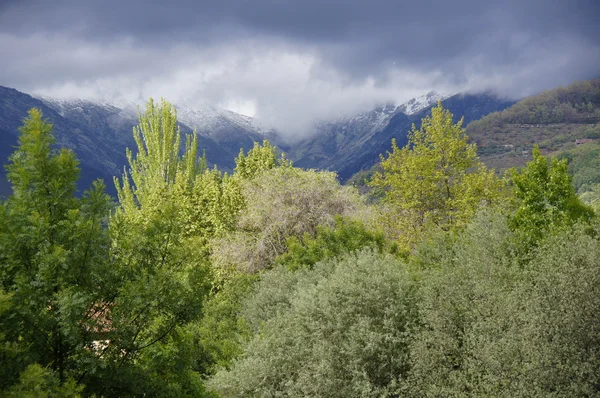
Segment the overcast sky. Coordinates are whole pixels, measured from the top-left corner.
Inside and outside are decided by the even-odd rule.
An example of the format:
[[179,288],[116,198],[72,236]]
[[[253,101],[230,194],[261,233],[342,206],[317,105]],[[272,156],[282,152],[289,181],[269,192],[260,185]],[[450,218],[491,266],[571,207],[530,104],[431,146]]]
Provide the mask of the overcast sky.
[[112,102],[140,101],[152,96],[165,98],[176,103],[206,101],[259,118],[282,129],[300,131],[313,120],[351,112],[383,102],[394,101],[399,103],[432,90],[447,92],[493,90],[502,95],[517,98],[578,80],[600,77],[600,0],[464,0],[460,1],[342,0],[195,0],[154,2],[139,0],[0,0],[0,84],[26,92],[53,96],[97,99]]

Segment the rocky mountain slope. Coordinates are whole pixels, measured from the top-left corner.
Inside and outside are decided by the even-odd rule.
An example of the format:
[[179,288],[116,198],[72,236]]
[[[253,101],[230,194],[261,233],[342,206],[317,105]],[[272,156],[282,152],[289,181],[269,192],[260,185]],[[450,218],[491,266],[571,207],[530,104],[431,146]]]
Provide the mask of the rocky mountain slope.
[[[413,123],[417,124],[429,113],[431,108],[443,96],[431,92],[425,98],[426,102],[413,100],[402,106],[387,105],[351,118],[318,125],[318,134],[293,146],[290,151],[290,157],[298,167],[310,167],[336,171],[343,182],[358,172],[369,168],[379,161],[379,155],[384,154],[391,149],[391,139],[396,139],[399,146],[405,145],[407,141],[407,134]],[[447,108],[458,118],[464,115],[466,124],[492,112],[505,109],[515,102],[501,99],[490,93],[482,94],[457,94],[442,100],[443,106]]]
[[228,161],[214,159],[219,166],[227,164],[227,168],[233,168],[233,160],[239,152],[241,148],[247,149],[252,147],[254,143],[264,140],[266,136],[274,132],[262,129],[253,118],[208,104],[176,104],[178,120],[184,124],[197,132],[199,136],[208,138],[216,143],[224,150],[233,155]]
[[[80,190],[88,187],[95,178],[104,178],[108,186],[112,188],[112,176],[119,173],[126,161],[125,156],[125,146],[133,147],[131,129],[135,123],[135,119],[127,115],[123,115],[120,109],[114,107],[97,105],[81,101],[71,107],[64,104],[46,102],[13,89],[0,87],[0,161],[3,165],[7,163],[9,155],[13,152],[18,140],[18,130],[27,114],[28,110],[34,107],[40,109],[45,117],[54,125],[54,130],[57,142],[56,147],[64,146],[75,150],[81,163],[81,169]],[[0,179],[0,195],[6,195],[9,189],[3,172]]]

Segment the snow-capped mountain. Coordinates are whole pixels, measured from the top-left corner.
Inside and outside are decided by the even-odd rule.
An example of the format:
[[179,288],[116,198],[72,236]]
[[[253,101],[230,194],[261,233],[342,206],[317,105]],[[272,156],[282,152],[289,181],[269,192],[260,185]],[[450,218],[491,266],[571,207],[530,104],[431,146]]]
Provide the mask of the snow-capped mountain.
[[398,107],[398,111],[403,113],[407,115],[411,115],[416,114],[429,107],[436,104],[438,101],[442,101],[452,96],[451,94],[445,94],[433,91],[431,91],[426,94],[412,99]]
[[78,99],[64,99],[38,95],[34,95],[34,98],[36,98],[59,113],[63,118],[67,113],[78,112],[76,111],[83,112],[91,108],[101,108],[109,112],[116,111],[120,111],[120,109],[114,105],[105,102],[93,101]]
[[317,124],[317,130],[321,127],[340,125],[342,126],[342,131],[352,130],[357,128],[366,132],[376,131],[384,127],[389,123],[390,118],[396,114],[400,108],[392,103],[378,106],[371,110],[354,115],[346,115],[333,122],[324,122]]
[[407,134],[413,123],[417,123],[430,112],[431,107],[439,101],[458,118],[464,114],[466,124],[487,114],[511,106],[512,102],[501,100],[490,94],[474,95],[459,94],[447,97],[448,96],[433,91],[399,106],[388,104],[352,117],[344,117],[336,121],[318,124],[314,135],[294,145],[290,151],[289,156],[297,166],[331,170],[337,172],[341,180],[346,180],[359,171],[370,167],[378,161],[380,154],[384,154],[391,149],[391,140],[396,139],[399,147],[407,143]]
[[[231,169],[233,165],[233,160],[241,148],[247,149],[252,147],[255,141],[261,141],[265,138],[265,134],[252,118],[206,103],[198,103],[194,104],[183,102],[175,105],[182,132],[187,133],[194,131],[198,134],[201,147],[207,150],[207,155],[210,163],[218,164],[226,169]],[[108,122],[119,131],[119,136],[110,137],[113,143],[132,144],[132,142],[124,142],[123,137],[128,141],[131,137],[131,128],[138,122],[138,105],[134,103],[129,103],[119,106],[108,103],[83,100],[69,100],[44,97],[37,97],[43,102],[64,117],[86,121],[94,120],[98,125]],[[223,155],[223,148],[228,152],[227,160],[218,161],[214,156],[216,154]],[[117,127],[125,121],[127,128],[123,131]],[[97,115],[102,115],[107,120],[98,120]],[[209,150],[214,152],[211,157]],[[143,109],[143,105],[139,108]]]
[[[323,121],[316,124],[314,135],[293,144],[286,144],[283,139],[284,135],[265,128],[252,118],[208,104],[176,104],[182,133],[191,133],[196,129],[200,148],[205,150],[210,165],[217,164],[221,170],[230,171],[235,167],[234,160],[242,147],[246,152],[258,141],[267,139],[288,153],[288,157],[299,167],[324,169],[337,171],[343,181],[359,171],[370,167],[379,160],[379,155],[390,149],[391,138],[395,138],[400,146],[404,144],[412,123],[417,123],[429,112],[430,106],[445,96],[437,93],[430,93],[401,105],[387,104],[362,113],[344,116],[333,121]],[[131,129],[138,123],[136,105],[120,105],[82,100],[63,100],[44,97],[36,98],[16,90],[0,86],[0,161],[5,164],[17,143],[19,127],[28,110],[33,107],[41,109],[45,117],[53,123],[58,146],[66,147],[75,151],[81,163],[80,189],[85,189],[98,177],[103,178],[109,191],[114,195],[113,176],[120,176],[127,163],[125,148],[135,148]],[[498,99],[492,95],[455,95],[441,101],[455,116],[464,115],[466,124],[494,111],[501,110],[512,104]],[[10,189],[4,175],[0,175],[0,195],[6,194]]]
[[[446,97],[446,95],[432,91],[424,95],[413,99],[402,105],[390,103],[376,107],[371,110],[354,115],[346,115],[334,121],[316,123],[314,135],[292,146],[289,157],[300,167],[314,167],[339,171],[342,166],[352,162],[360,156],[358,154],[370,151],[366,148],[372,144],[378,135],[387,128],[393,121],[404,120],[400,129],[404,134],[410,127],[409,116],[420,112]],[[351,167],[360,169],[372,161],[370,160],[365,163]],[[376,153],[373,162],[379,158]]]
[[209,104],[203,103],[197,104],[183,103],[175,104],[178,115],[178,120],[197,132],[198,135],[209,138],[235,155],[239,152],[240,148],[248,149],[252,147],[255,142],[259,142],[267,138],[269,131],[261,128],[253,118],[243,115]]
[[[365,167],[370,167],[371,164],[364,164],[359,159],[363,154],[372,152],[369,148],[376,139],[380,132],[386,129],[394,119],[399,117],[406,119],[406,115],[399,111],[398,106],[394,104],[387,104],[353,116],[344,116],[335,121],[323,122],[317,124],[313,135],[293,145],[289,152],[289,157],[293,160],[294,164],[300,167],[324,169],[338,171],[343,167],[352,164],[351,168],[359,170]],[[355,159],[362,163],[355,165]]]
[[[126,148],[135,149],[136,145],[133,139],[132,129],[138,122],[137,108],[135,104],[116,105],[108,103],[76,99],[72,100],[43,97],[34,97],[16,90],[0,86],[0,162],[5,165],[18,140],[18,129],[30,108],[38,108],[53,125],[57,146],[69,148],[75,151],[80,161],[81,177],[79,183],[80,191],[87,189],[95,178],[103,178],[110,193],[114,195],[116,192],[112,181],[114,176],[120,176],[127,164]],[[182,107],[180,119],[193,126],[197,126],[199,147],[206,151],[208,165],[218,165],[219,169],[230,172],[235,165],[234,160],[242,147],[246,151],[253,147],[254,142],[265,138],[250,118],[214,107],[199,108],[193,111]],[[0,176],[0,196],[7,194],[10,190],[3,172]],[[192,133],[193,128],[185,123],[180,123],[182,133]]]
[[205,103],[193,104],[184,102],[175,105],[177,110],[178,120],[192,128],[197,130],[199,134],[212,135],[217,135],[223,128],[230,127],[240,128],[245,130],[259,132],[252,118],[247,116],[243,115]]

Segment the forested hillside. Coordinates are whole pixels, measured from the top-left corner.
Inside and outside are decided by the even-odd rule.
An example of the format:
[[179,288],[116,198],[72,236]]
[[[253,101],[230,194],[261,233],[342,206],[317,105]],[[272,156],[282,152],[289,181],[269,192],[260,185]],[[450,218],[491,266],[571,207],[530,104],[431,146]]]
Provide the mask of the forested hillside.
[[567,87],[554,89],[525,99],[500,112],[495,112],[469,124],[466,132],[478,145],[480,155],[489,166],[501,170],[514,166],[523,166],[529,158],[525,155],[530,154],[532,146],[536,143],[545,153],[554,153],[575,147],[577,140],[595,140],[600,138],[600,79],[575,83]]
[[[132,132],[136,150],[127,150],[125,172],[113,177],[117,198],[107,196],[103,182],[97,180],[83,196],[75,195],[80,167],[73,150],[57,149],[53,128],[39,109],[32,109],[19,131],[19,141],[7,164],[7,178],[14,193],[0,203],[0,395],[10,397],[418,397],[504,396],[509,397],[587,397],[600,395],[600,226],[598,201],[587,206],[576,193],[566,159],[546,157],[536,145],[525,167],[500,176],[483,163],[458,118],[440,104],[408,132],[406,146],[394,141],[371,180],[372,194],[368,197],[340,183],[333,172],[297,168],[267,140],[239,153],[231,173],[208,167],[196,134],[181,134],[175,110],[170,103],[149,101]],[[593,155],[573,151],[573,159]]]

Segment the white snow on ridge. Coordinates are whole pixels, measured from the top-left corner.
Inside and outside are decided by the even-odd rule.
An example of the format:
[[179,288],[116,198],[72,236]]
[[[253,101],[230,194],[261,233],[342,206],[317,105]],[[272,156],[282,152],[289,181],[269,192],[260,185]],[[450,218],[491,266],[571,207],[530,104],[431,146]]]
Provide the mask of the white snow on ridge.
[[42,96],[35,96],[33,97],[43,102],[47,106],[54,110],[62,116],[64,116],[69,111],[77,110],[81,111],[85,108],[87,108],[91,105],[105,109],[109,111],[119,111],[120,108],[107,102],[103,102],[75,99],[64,99]]
[[182,104],[174,104],[177,110],[178,120],[187,125],[192,129],[196,129],[200,132],[209,133],[213,131],[217,131],[224,125],[231,125],[239,127],[246,130],[254,131],[260,134],[260,130],[255,124],[253,118],[243,115],[221,108],[208,104],[193,105],[184,103]]
[[407,115],[411,115],[416,114],[442,100],[449,98],[452,94],[448,94],[431,91],[427,93],[412,99],[405,103],[400,105],[388,104],[378,107],[370,111],[352,115],[345,115],[333,121],[317,123],[317,125],[336,124],[365,124],[369,125],[369,130],[378,131],[385,127],[389,122],[392,117],[398,113],[403,113]]
[[453,95],[440,93],[434,91],[430,91],[430,92],[424,95],[414,98],[410,100],[404,104],[399,106],[398,110],[407,115],[412,115],[418,113],[423,110],[432,105],[434,105],[439,101],[443,100]]
[[[277,137],[284,139],[278,132],[269,126],[261,124],[260,120],[206,102],[188,101],[180,101],[174,104],[177,110],[178,120],[205,136],[219,136],[230,131],[244,131],[268,138]],[[401,113],[408,115],[413,115],[453,95],[431,91],[400,105],[389,103],[361,113],[351,113],[329,120],[314,121],[314,131],[325,131],[334,129],[347,136],[360,136],[369,137],[372,133],[383,130],[387,126],[394,115]],[[88,109],[92,105],[113,113],[118,113],[125,117],[135,119],[139,110],[143,111],[144,105],[137,106],[134,102],[126,103],[112,104],[105,102],[74,99],[64,99],[41,96],[35,96],[40,100],[63,116],[71,112],[80,112]]]
[[[206,103],[195,104],[182,102],[174,104],[177,111],[178,120],[193,129],[197,129],[199,133],[209,135],[214,132],[218,134],[221,130],[231,128],[236,128],[257,133],[262,135],[266,134],[256,121],[251,117],[240,114]],[[122,114],[135,119],[139,111],[143,112],[144,106],[131,102],[132,103],[113,104],[105,102],[87,100],[55,98],[44,96],[35,96],[38,99],[64,117],[68,112],[88,110],[91,106],[102,108],[108,111]]]

